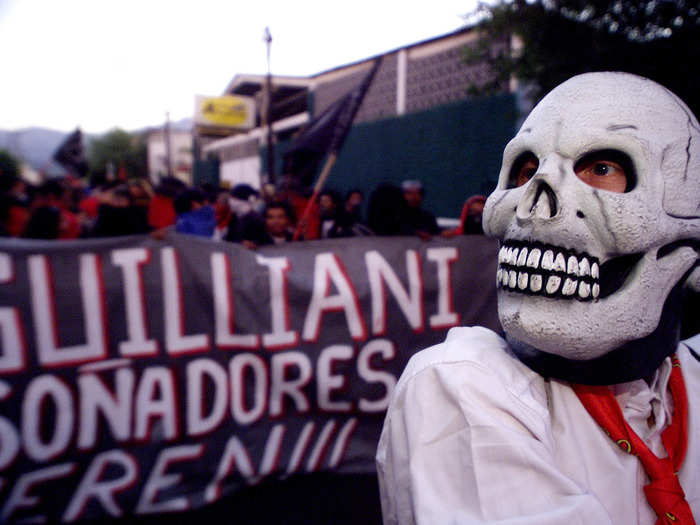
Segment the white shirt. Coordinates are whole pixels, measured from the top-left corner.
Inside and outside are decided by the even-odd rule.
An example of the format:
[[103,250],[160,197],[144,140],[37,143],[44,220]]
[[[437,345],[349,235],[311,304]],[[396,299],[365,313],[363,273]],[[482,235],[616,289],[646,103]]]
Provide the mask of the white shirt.
[[[622,451],[593,420],[567,383],[543,378],[523,365],[511,352],[506,342],[492,331],[479,327],[451,329],[444,342],[413,355],[396,386],[377,451],[377,461],[384,523],[429,524],[574,525],[653,525],[658,519],[644,497],[643,488],[649,481],[638,459]],[[671,364],[668,358],[656,373],[650,387],[643,379],[612,388],[629,423],[657,455],[665,456],[659,436],[672,414],[672,398],[666,394]],[[688,452],[678,476],[696,520],[700,515],[700,409],[700,364],[682,343],[678,350],[689,401]],[[656,421],[652,429],[646,421],[653,410]]]

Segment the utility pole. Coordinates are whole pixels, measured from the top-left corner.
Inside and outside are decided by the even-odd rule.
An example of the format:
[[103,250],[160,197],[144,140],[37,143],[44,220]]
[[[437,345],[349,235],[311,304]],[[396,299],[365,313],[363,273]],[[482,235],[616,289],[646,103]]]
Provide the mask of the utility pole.
[[266,44],[267,52],[267,72],[265,90],[265,98],[266,102],[265,113],[265,119],[267,126],[267,156],[268,178],[267,182],[270,184],[275,184],[275,166],[274,143],[274,135],[272,125],[272,79],[270,63],[270,51],[272,39],[269,27],[266,27],[263,36],[263,40]]
[[171,141],[169,112],[166,112],[165,134],[166,158],[166,171],[167,177],[173,177],[172,162]]

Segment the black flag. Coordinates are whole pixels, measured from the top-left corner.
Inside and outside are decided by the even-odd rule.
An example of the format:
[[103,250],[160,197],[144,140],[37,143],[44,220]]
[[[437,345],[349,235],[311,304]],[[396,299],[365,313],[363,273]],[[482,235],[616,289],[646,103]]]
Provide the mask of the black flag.
[[381,62],[379,56],[361,82],[354,88],[335,102],[308,124],[296,138],[285,154],[285,163],[286,171],[301,178],[303,184],[308,186],[312,180],[319,162],[326,154],[339,152],[352,126],[355,117],[360,106]]
[[82,177],[86,175],[88,171],[88,165],[85,157],[82,138],[82,134],[79,128],[72,132],[57,149],[53,156],[54,160],[63,166],[70,174]]

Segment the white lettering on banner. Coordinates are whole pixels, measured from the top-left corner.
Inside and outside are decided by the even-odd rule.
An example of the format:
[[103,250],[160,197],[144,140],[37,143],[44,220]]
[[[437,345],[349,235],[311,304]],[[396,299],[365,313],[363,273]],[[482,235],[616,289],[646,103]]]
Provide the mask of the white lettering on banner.
[[[32,380],[28,386],[22,404],[22,441],[26,455],[33,460],[39,462],[46,462],[56,457],[66,451],[73,433],[75,414],[72,397],[69,389],[58,377],[51,375],[42,375]],[[55,422],[51,437],[47,442],[42,441],[41,431],[42,411],[42,404],[50,400],[52,402]]]
[[158,354],[158,345],[156,340],[148,339],[145,293],[143,284],[142,267],[150,261],[150,251],[144,248],[117,249],[112,252],[112,263],[122,268],[124,295],[125,299],[128,340],[122,341],[119,345],[120,354],[127,357],[140,357]]
[[8,373],[19,372],[23,370],[26,362],[26,357],[25,344],[22,335],[24,331],[21,324],[20,314],[18,309],[14,307],[2,307],[0,310],[0,341],[2,345],[2,355],[0,355],[0,373]]
[[259,476],[263,477],[268,475],[274,471],[278,464],[282,448],[282,444],[285,433],[285,427],[281,424],[277,424],[272,429],[268,438],[260,466],[260,471]]
[[[214,477],[204,490],[204,498],[207,503],[212,503],[221,497],[221,486],[224,481],[233,477],[234,471],[238,471],[245,482],[250,485],[256,484],[264,477],[276,470],[282,450],[283,440],[287,433],[284,425],[277,424],[271,430],[266,441],[264,450],[257,472],[248,450],[237,435],[228,439],[221,456]],[[339,464],[347,448],[348,443],[359,422],[355,417],[345,422],[339,432],[335,432],[338,426],[336,420],[329,420],[317,438],[307,459],[306,472],[312,472],[319,470],[329,448],[333,444],[329,465],[334,467]],[[297,471],[313,441],[315,425],[309,421],[303,428],[296,440],[291,458],[287,470],[288,475]]]
[[365,260],[371,292],[372,306],[372,330],[374,335],[384,335],[386,331],[387,305],[384,282],[392,293],[414,332],[422,332],[424,328],[423,296],[423,284],[421,280],[420,262],[417,251],[413,250],[406,250],[406,267],[410,293],[403,287],[395,272],[383,256],[376,249],[365,253]]
[[[303,317],[303,327],[299,333],[291,327],[288,284],[291,267],[289,257],[255,257],[258,264],[268,270],[270,330],[257,329],[257,333],[237,333],[232,261],[226,253],[213,251],[210,255],[211,297],[212,323],[203,333],[186,334],[186,306],[177,250],[170,245],[160,249],[160,282],[145,288],[143,271],[153,261],[148,248],[123,248],[113,250],[106,259],[119,271],[122,281],[119,287],[110,286],[110,293],[121,293],[125,307],[115,321],[123,322],[126,339],[114,342],[108,347],[101,259],[94,253],[78,254],[83,343],[60,347],[54,281],[48,256],[39,254],[27,256],[27,271],[34,340],[28,346],[22,325],[25,313],[13,306],[0,306],[0,373],[16,373],[25,369],[28,360],[26,348],[34,348],[39,365],[44,367],[73,366],[116,357],[132,358],[158,356],[161,345],[167,355],[180,356],[209,351],[212,339],[219,350],[255,350],[261,348],[271,351],[292,348],[300,343],[314,343],[318,341],[322,327],[333,325],[334,334],[338,329],[336,322],[324,322],[324,314],[343,320],[353,341],[365,341],[368,336],[364,315],[370,315],[372,335],[385,335],[387,328],[387,293],[392,295],[412,331],[419,333],[426,329],[426,308],[431,310],[427,325],[433,330],[443,330],[460,323],[459,314],[453,310],[452,265],[458,258],[458,249],[452,246],[430,247],[425,249],[425,259],[430,264],[422,264],[418,250],[405,250],[406,283],[399,279],[391,261],[377,250],[369,250],[364,255],[366,276],[357,276],[364,292],[369,284],[369,313],[361,310],[355,286],[337,253],[325,252],[315,254],[312,268],[302,269],[302,278],[313,270],[313,279],[301,281],[311,283],[309,302],[296,318]],[[163,306],[162,343],[149,335],[148,293],[154,293],[153,287],[162,294]],[[16,262],[6,253],[0,253],[0,287],[14,281]],[[434,272],[435,292],[435,305],[425,304],[425,271]],[[246,283],[244,294],[245,301],[260,301],[264,297],[256,297],[257,287]],[[69,326],[73,341],[82,335],[74,320]],[[61,294],[68,294],[65,276],[61,276]],[[207,313],[207,306],[196,305],[197,311]],[[193,281],[191,275],[186,275],[188,290]],[[295,308],[301,307],[297,296]]]
[[287,286],[287,273],[291,267],[287,257],[270,258],[257,255],[257,263],[269,267],[270,301],[272,325],[272,332],[264,334],[262,338],[263,346],[271,350],[290,347],[298,344],[298,333],[290,329],[290,319]]
[[344,455],[350,440],[351,435],[353,434],[358,425],[358,420],[355,418],[350,418],[343,426],[339,432],[335,443],[332,452],[329,462],[329,467],[334,468],[339,465]]
[[105,358],[107,354],[105,336],[105,318],[103,301],[104,295],[98,257],[94,254],[80,254],[80,286],[83,309],[84,331],[86,338],[86,344],[60,348],[59,343],[53,286],[53,281],[48,260],[45,255],[33,255],[28,258],[29,277],[31,285],[32,308],[35,326],[38,358],[43,366],[68,366]]
[[[4,521],[11,517],[14,512],[20,509],[36,507],[40,504],[39,497],[30,495],[33,487],[38,484],[68,476],[75,470],[75,463],[64,463],[22,474],[15,483],[9,496],[2,510],[0,517],[0,521]],[[34,516],[35,522],[42,522],[46,521],[45,516]],[[25,521],[30,521],[28,517]]]
[[[8,467],[16,458],[20,450],[20,441],[19,434],[10,420],[0,415],[0,471]],[[9,397],[12,392],[11,388],[5,381],[0,381],[0,401],[3,401]],[[0,491],[3,489],[0,485]]]
[[[367,333],[356,293],[342,263],[334,253],[320,253],[315,256],[313,288],[312,296],[304,324],[302,338],[306,341],[318,341],[323,313],[343,310],[352,339],[360,341],[366,339]],[[338,293],[329,296],[329,290],[332,281]]]
[[[263,417],[266,407],[266,400],[268,389],[268,377],[265,363],[260,357],[253,354],[239,354],[229,361],[229,371],[231,391],[231,411],[234,418],[239,424],[246,425],[250,424]],[[253,402],[250,410],[246,406],[246,391],[245,386],[247,382],[245,377],[247,368],[251,371],[253,378]]]
[[[0,340],[2,344],[2,352],[0,352],[0,373],[5,373],[18,372],[24,369],[26,361],[26,356],[25,344],[23,334],[24,333],[18,308],[14,307],[0,307]],[[0,253],[0,285],[9,283],[14,280],[14,268],[11,256],[5,253]]]
[[325,424],[313,449],[307,461],[306,472],[310,473],[317,470],[329,445],[331,437],[335,430],[336,424],[334,420],[330,420]]
[[352,346],[346,345],[334,345],[324,349],[318,359],[317,372],[317,389],[318,405],[321,410],[329,412],[346,412],[352,410],[352,403],[345,401],[331,401],[331,391],[341,389],[346,385],[344,375],[333,375],[333,366],[335,361],[347,361],[353,357],[353,350]]
[[[0,521],[73,521],[98,516],[117,517],[185,509],[269,476],[341,468],[350,443],[352,456],[365,462],[376,415],[387,408],[414,333],[443,330],[460,322],[454,301],[453,273],[460,250],[442,241],[408,249],[383,249],[380,243],[365,242],[358,253],[335,249],[336,243],[302,253],[290,252],[288,257],[265,257],[242,250],[197,244],[202,251],[192,258],[176,247],[120,247],[99,255],[68,247],[44,255],[5,248],[0,252],[0,493]],[[61,488],[59,501],[47,497],[55,486]],[[102,270],[111,280],[103,287]],[[55,375],[41,372],[56,367]]]
[[161,248],[162,284],[164,308],[164,315],[166,347],[167,352],[172,355],[178,355],[195,353],[209,350],[209,335],[203,334],[184,335],[184,308],[182,294],[182,287],[176,251],[171,247]]
[[206,489],[205,494],[205,500],[208,502],[216,501],[221,496],[221,489],[220,485],[222,481],[233,473],[234,468],[237,468],[244,478],[249,482],[254,479],[254,467],[246,449],[237,436],[233,436],[228,440],[219,464],[215,478]]
[[[134,439],[142,441],[149,440],[150,434],[151,418],[157,418],[161,424],[157,428],[159,433],[155,437],[159,439],[166,439],[170,440],[176,438],[178,434],[177,406],[175,384],[172,371],[164,367],[150,367],[145,369],[137,389],[135,399],[135,422]],[[160,392],[159,397],[155,397],[156,391]]]
[[14,278],[14,270],[11,257],[9,254],[0,252],[0,284],[5,284],[11,282]]
[[[308,412],[310,408],[309,401],[302,389],[311,382],[313,374],[311,360],[307,355],[301,352],[283,352],[272,356],[271,363],[270,414],[271,418],[282,416],[284,411],[284,397],[288,396],[294,401],[297,412],[302,413]],[[293,367],[298,371],[297,376],[291,379],[287,378],[287,370]]]
[[318,468],[329,445],[332,436],[336,426],[335,421],[331,420],[326,422],[312,451],[306,464],[306,472],[315,472]]
[[120,368],[115,374],[116,393],[111,393],[99,375],[91,373],[82,373],[78,378],[80,410],[80,423],[77,444],[80,449],[90,449],[95,446],[98,435],[98,427],[99,413],[103,416],[110,428],[113,437],[120,442],[128,441],[131,437],[132,421],[132,409],[135,379],[133,370],[126,368]]
[[[0,379],[0,403],[13,403],[21,406],[20,432],[11,419],[0,416],[0,471],[8,467],[17,457],[20,442],[27,457],[39,463],[54,460],[72,445],[80,452],[92,451],[104,437],[122,443],[178,440],[183,428],[187,437],[196,437],[211,433],[231,420],[239,425],[250,425],[265,417],[276,418],[289,416],[291,412],[301,415],[313,410],[330,413],[344,413],[354,410],[364,413],[374,413],[386,408],[397,378],[388,371],[372,368],[371,363],[380,367],[396,356],[395,344],[386,339],[370,340],[357,351],[350,345],[331,345],[321,350],[315,362],[306,354],[295,350],[272,354],[269,365],[256,353],[242,353],[230,358],[227,367],[212,359],[200,358],[185,365],[184,383],[176,383],[173,369],[162,366],[153,366],[136,371],[125,360],[115,369],[82,371],[76,378],[77,390],[76,394],[58,377],[47,373],[32,379],[22,393]],[[349,379],[356,375],[360,379],[355,386],[359,389],[354,400],[347,390]],[[365,385],[382,385],[384,392],[370,396],[362,393]],[[182,428],[179,416],[181,405],[186,419]],[[180,395],[185,396],[182,404],[177,403]]]
[[394,343],[386,339],[377,339],[367,343],[359,353],[357,366],[359,376],[368,383],[382,383],[386,391],[385,397],[373,401],[362,398],[359,401],[358,407],[363,412],[381,412],[387,409],[395,386],[397,381],[395,376],[385,371],[374,370],[369,363],[375,354],[380,354],[382,359],[386,361],[393,359],[396,355],[396,349]]
[[[73,522],[80,518],[88,502],[93,498],[99,501],[101,505],[111,517],[121,517],[124,513],[115,500],[116,494],[127,489],[136,482],[138,475],[138,465],[132,456],[120,450],[111,450],[95,456],[86,472],[83,476],[62,518],[64,522]],[[100,479],[108,467],[118,465],[124,471],[120,476],[106,480]]]
[[430,326],[434,329],[443,328],[447,328],[458,325],[460,321],[459,315],[453,311],[453,292],[451,282],[451,273],[450,268],[452,263],[458,259],[458,252],[456,247],[442,247],[438,248],[428,248],[426,254],[427,259],[437,264],[438,274],[438,312],[429,318]]
[[[228,381],[226,370],[214,360],[208,359],[198,359],[187,364],[187,387],[188,391],[187,406],[187,435],[192,436],[197,436],[209,433],[217,428],[224,420],[228,403]],[[205,415],[205,393],[211,393],[213,398],[211,409]]]
[[294,446],[290,460],[287,467],[287,474],[293,474],[298,470],[313,435],[315,428],[315,424],[312,422],[307,422],[304,426]]
[[214,300],[215,320],[215,342],[217,347],[223,349],[255,349],[259,347],[260,343],[259,337],[254,334],[243,335],[233,333],[235,324],[233,296],[231,286],[231,274],[229,257],[222,253],[212,253],[211,258],[212,286]]
[[[75,484],[72,495],[64,502],[55,502],[52,506],[64,522],[72,522],[82,519],[91,501],[93,512],[98,508],[110,516],[118,518],[130,513],[145,514],[182,511],[190,508],[190,500],[186,493],[198,493],[197,487],[188,486],[187,490],[177,488],[186,472],[201,468],[196,462],[201,461],[208,448],[215,446],[214,442],[174,446],[160,450],[149,472],[140,476],[140,468],[135,456],[118,448],[96,454],[82,472],[78,471],[78,463],[64,463],[21,474],[16,478],[3,508],[0,521],[18,517],[13,515],[25,509],[22,518],[34,522],[49,521],[45,515],[25,516],[30,508],[42,508],[45,504],[37,494],[45,494],[49,487],[38,488],[42,484],[49,484],[61,478],[71,478],[66,483]],[[290,474],[299,470],[303,463],[305,472],[314,472],[322,469],[324,464],[333,469],[341,463],[351,437],[358,425],[357,417],[342,422],[332,419],[326,421],[318,434],[314,423],[308,422],[296,436],[288,432],[284,424],[276,424],[269,431],[257,469],[249,450],[238,435],[230,436],[221,450],[213,451],[219,457],[216,466],[210,479],[201,487],[206,503],[214,502],[221,497],[223,484],[228,481],[236,486],[241,482],[252,485],[279,470],[285,440],[293,449],[286,471]],[[120,494],[136,490],[140,491],[136,500],[136,508],[123,508],[117,499]],[[167,498],[163,495],[166,491],[177,496]],[[146,481],[138,490],[140,477]]]
[[189,509],[189,500],[184,496],[158,502],[156,500],[159,492],[176,485],[182,480],[182,474],[166,474],[171,463],[198,459],[204,451],[204,444],[177,446],[162,450],[159,455],[155,465],[146,482],[136,509],[136,514],[147,514],[164,512],[183,511]]

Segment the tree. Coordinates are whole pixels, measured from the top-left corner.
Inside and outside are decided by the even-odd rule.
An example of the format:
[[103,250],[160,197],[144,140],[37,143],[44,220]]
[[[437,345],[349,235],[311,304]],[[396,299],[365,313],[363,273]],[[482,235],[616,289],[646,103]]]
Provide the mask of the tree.
[[0,176],[7,177],[20,177],[20,166],[19,161],[8,151],[0,148]]
[[[472,64],[484,61],[490,65],[493,75],[488,83],[473,90],[471,94],[488,94],[497,90],[512,76],[531,86],[536,101],[557,85],[576,74],[593,71],[623,71],[640,75],[659,82],[682,98],[697,115],[700,108],[700,94],[696,69],[700,59],[700,10],[695,2],[680,0],[605,1],[600,0],[498,0],[493,5],[481,4],[471,16],[480,21],[475,25],[483,38],[466,51],[466,62]],[[495,45],[503,41],[504,35],[515,35],[523,46],[519,49]]]
[[147,162],[146,143],[143,136],[129,133],[120,129],[114,129],[91,142],[88,149],[88,157],[92,173],[107,173],[110,163],[115,172],[123,167],[128,177],[145,177],[147,173]]

